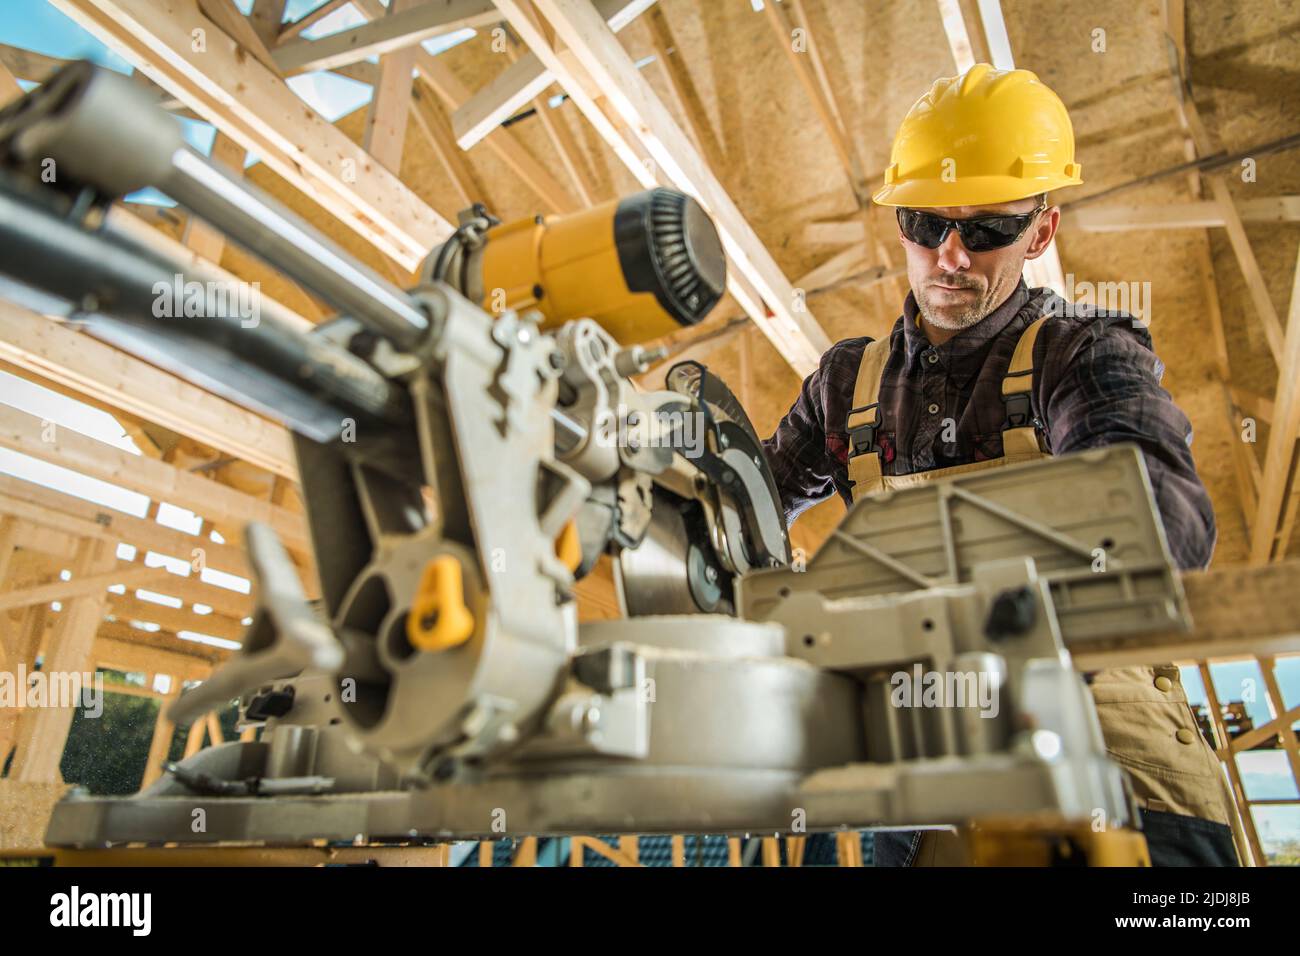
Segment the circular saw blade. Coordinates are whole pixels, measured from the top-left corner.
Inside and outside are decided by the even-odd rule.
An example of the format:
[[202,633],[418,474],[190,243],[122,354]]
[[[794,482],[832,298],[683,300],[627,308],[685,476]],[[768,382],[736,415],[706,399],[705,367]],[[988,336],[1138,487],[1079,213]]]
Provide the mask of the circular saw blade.
[[628,617],[669,614],[732,613],[732,596],[730,580],[719,566],[703,528],[690,526],[690,522],[703,520],[698,508],[685,505],[673,496],[656,489],[653,496],[650,524],[640,545],[634,549],[623,549],[618,556],[620,602]]

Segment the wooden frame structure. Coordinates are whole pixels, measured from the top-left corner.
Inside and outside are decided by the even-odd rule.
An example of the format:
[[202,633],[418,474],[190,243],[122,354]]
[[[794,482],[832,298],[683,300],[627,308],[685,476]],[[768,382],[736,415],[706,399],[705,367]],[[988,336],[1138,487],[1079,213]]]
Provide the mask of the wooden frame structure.
[[[800,378],[812,371],[831,340],[806,297],[875,283],[905,293],[904,272],[869,204],[873,157],[855,130],[854,104],[840,75],[821,0],[768,0],[759,17],[782,47],[781,65],[811,107],[805,135],[821,136],[856,210],[845,218],[809,214],[794,233],[796,243],[833,245],[831,255],[790,282],[746,215],[746,205],[727,173],[724,130],[700,106],[700,75],[678,44],[685,34],[666,3],[643,0],[342,0],[326,0],[294,23],[283,22],[285,0],[256,0],[246,18],[230,0],[47,0],[132,65],[169,109],[217,128],[213,158],[236,170],[252,152],[277,179],[283,196],[309,197],[324,226],[362,246],[396,279],[404,281],[428,250],[447,235],[456,209],[497,190],[522,189],[542,212],[567,212],[614,198],[602,182],[620,174],[643,186],[670,184],[696,197],[715,218],[727,252],[732,315],[666,342],[678,355],[734,354],[742,400],[759,398],[756,347]],[[173,676],[173,686],[205,677],[226,651],[181,637],[193,633],[237,641],[252,603],[247,595],[201,579],[201,567],[246,577],[238,527],[253,516],[275,526],[298,561],[309,591],[316,588],[288,436],[280,426],[50,319],[0,299],[0,369],[112,414],[144,454],[131,455],[6,405],[0,406],[0,447],[121,487],[148,501],[144,514],[129,514],[0,474],[0,667],[31,666],[39,656],[70,669],[104,666]],[[1233,469],[1250,536],[1251,564],[1280,560],[1291,547],[1300,492],[1296,461],[1300,414],[1300,270],[1292,281],[1289,310],[1275,307],[1245,224],[1300,222],[1300,196],[1275,192],[1263,198],[1235,200],[1220,175],[1192,171],[1187,202],[1098,206],[1067,210],[1062,232],[1225,229],[1279,377],[1271,393],[1233,380],[1208,239],[1198,254],[1225,418],[1234,433],[1247,415],[1270,426],[1263,460],[1244,442],[1233,446]],[[325,317],[323,308],[293,284],[230,248],[205,225],[124,204],[112,214],[141,236],[233,281],[262,281],[279,293],[266,307],[304,327]],[[1012,44],[998,0],[936,0],[934,41],[959,69],[980,59],[1011,66]],[[57,781],[58,753],[71,713],[43,712],[0,715],[0,760],[16,741],[14,780]],[[1189,161],[1216,153],[1191,92],[1183,1],[1162,0],[1161,16],[1171,49],[1171,109]],[[312,70],[334,71],[375,88],[359,137],[306,108],[285,80]],[[507,37],[499,71],[472,84],[420,42],[467,27]],[[62,64],[58,59],[0,43],[0,104],[20,93],[16,78],[39,83]],[[437,157],[437,188],[402,177],[413,139]],[[360,14],[362,25],[315,40],[303,35],[345,7]],[[607,574],[583,585],[586,614],[612,615]],[[163,504],[189,509],[203,521],[198,535],[157,522]],[[545,159],[513,125],[533,111],[555,158]],[[635,842],[613,848],[591,839],[584,844],[620,863],[636,862]],[[1043,284],[1059,284],[1062,268],[1055,245],[1036,268]],[[161,569],[151,553],[194,566],[187,578]],[[142,587],[176,599],[181,607],[157,603],[136,593]],[[1268,697],[1276,715],[1285,708],[1273,680]],[[820,535],[801,529],[798,540],[815,548]],[[1221,742],[1220,755],[1231,769],[1236,750]],[[198,724],[193,745],[218,731]],[[565,105],[552,110],[546,93],[559,91]],[[1293,742],[1285,751],[1294,772],[1300,765]],[[646,71],[633,48],[656,60]]]

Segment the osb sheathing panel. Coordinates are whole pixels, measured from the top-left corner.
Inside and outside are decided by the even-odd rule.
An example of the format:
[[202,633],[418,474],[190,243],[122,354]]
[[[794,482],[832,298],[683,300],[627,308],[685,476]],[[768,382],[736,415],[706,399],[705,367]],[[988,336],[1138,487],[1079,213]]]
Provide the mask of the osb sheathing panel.
[[10,850],[21,849],[26,850],[44,847],[44,836],[53,807],[68,789],[67,785],[60,783],[29,783],[8,779],[0,780],[0,849]]

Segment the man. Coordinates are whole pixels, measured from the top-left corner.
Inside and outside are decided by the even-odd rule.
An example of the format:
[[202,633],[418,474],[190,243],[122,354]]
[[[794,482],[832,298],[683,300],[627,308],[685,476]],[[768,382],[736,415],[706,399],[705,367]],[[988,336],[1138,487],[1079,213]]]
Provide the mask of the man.
[[[980,63],[960,77],[941,79],[914,105],[899,129],[877,204],[896,207],[900,242],[906,253],[910,292],[890,336],[875,343],[864,337],[840,341],[825,354],[774,435],[764,444],[789,520],[834,492],[849,503],[861,495],[965,471],[1118,443],[1135,443],[1143,453],[1174,560],[1184,569],[1208,564],[1216,536],[1213,510],[1189,452],[1191,425],[1159,383],[1163,372],[1145,327],[1126,315],[1071,306],[1046,289],[1028,289],[1021,278],[1025,261],[1043,255],[1057,230],[1060,209],[1045,202],[1048,191],[1081,183],[1069,117],[1059,98],[1027,70],[999,71]],[[1228,806],[1218,762],[1198,731],[1174,666],[1104,670],[1088,676],[1110,755],[1131,778],[1152,858],[1157,865],[1236,865]],[[940,832],[876,834],[879,865],[909,865],[956,861],[956,840]]]

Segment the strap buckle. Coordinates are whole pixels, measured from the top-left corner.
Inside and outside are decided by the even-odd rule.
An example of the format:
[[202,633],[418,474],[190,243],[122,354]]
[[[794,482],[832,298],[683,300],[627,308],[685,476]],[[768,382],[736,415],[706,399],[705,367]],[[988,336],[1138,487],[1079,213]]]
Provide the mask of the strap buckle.
[[[846,429],[849,441],[849,458],[876,452],[876,434],[881,424],[881,416],[879,402],[850,410],[847,420]],[[874,410],[874,417],[870,421],[854,424],[855,416]]]
[[1030,394],[1028,391],[1001,395],[1006,413],[1006,417],[1003,430],[1022,427],[1033,423],[1033,415]]

